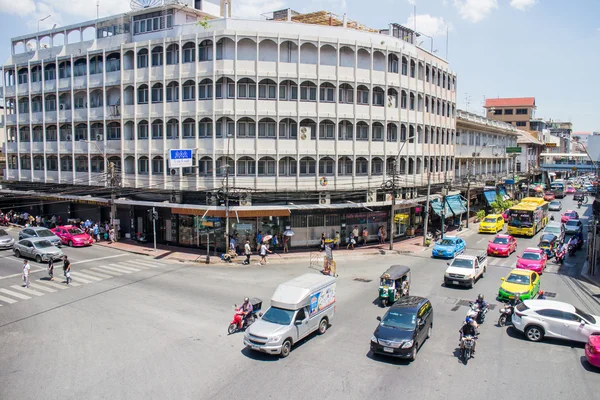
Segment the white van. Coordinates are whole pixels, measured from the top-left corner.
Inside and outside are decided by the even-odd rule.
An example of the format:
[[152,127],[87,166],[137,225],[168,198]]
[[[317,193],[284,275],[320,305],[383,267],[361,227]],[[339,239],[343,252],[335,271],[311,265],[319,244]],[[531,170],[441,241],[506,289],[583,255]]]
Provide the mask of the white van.
[[271,299],[271,306],[260,319],[252,324],[245,332],[244,343],[250,349],[270,354],[276,354],[286,358],[289,354],[293,345],[316,330],[321,334],[325,333],[334,315],[336,296],[336,281],[334,277],[309,273],[301,276],[279,285]]

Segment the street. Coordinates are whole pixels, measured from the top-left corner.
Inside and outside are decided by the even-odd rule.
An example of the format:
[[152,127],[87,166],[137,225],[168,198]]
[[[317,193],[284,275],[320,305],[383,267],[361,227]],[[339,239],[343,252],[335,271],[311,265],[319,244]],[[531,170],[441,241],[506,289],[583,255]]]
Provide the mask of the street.
[[[9,249],[0,253],[0,399],[216,399],[239,398],[258,399],[363,399],[375,396],[382,398],[418,396],[427,399],[485,399],[514,398],[551,399],[593,399],[600,393],[600,374],[586,363],[582,344],[553,340],[531,343],[513,328],[496,326],[500,306],[496,299],[501,278],[508,274],[525,247],[536,247],[539,235],[533,238],[518,238],[518,251],[507,258],[490,258],[486,275],[471,289],[445,287],[442,282],[447,260],[431,259],[431,248],[405,255],[349,256],[339,258],[336,315],[324,336],[314,335],[296,345],[286,360],[253,352],[243,348],[242,333],[227,335],[227,327],[234,314],[234,303],[240,304],[245,296],[262,298],[264,312],[277,285],[300,274],[317,271],[308,268],[309,260],[280,263],[274,256],[266,266],[213,264],[209,266],[163,261],[97,246],[86,248],[62,248],[72,261],[73,285],[65,286],[60,262],[55,264],[55,282],[47,282],[46,267],[31,260],[31,289],[22,288],[21,263]],[[371,356],[368,343],[380,317],[386,311],[377,304],[379,276],[392,264],[407,264],[412,270],[411,294],[430,298],[434,309],[433,336],[423,344],[414,363]],[[551,261],[541,278],[541,288],[556,300],[567,302],[600,316],[600,299],[591,296],[587,284],[577,278],[585,257],[585,247],[560,267]],[[481,292],[494,307],[482,327],[475,358],[465,366],[458,357],[458,335],[470,302]],[[460,234],[467,241],[467,253],[484,251],[493,235],[477,234],[475,225]],[[563,211],[577,208],[570,195],[563,200]],[[581,208],[585,227],[591,212],[589,203]],[[19,230],[11,227],[10,233],[16,236]]]

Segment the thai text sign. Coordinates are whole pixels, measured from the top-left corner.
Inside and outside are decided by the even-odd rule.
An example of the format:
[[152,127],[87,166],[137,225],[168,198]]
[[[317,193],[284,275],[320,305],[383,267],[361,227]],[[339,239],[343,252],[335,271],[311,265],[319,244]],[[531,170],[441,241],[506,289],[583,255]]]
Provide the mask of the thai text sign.
[[192,154],[192,150],[188,149],[171,149],[169,152],[169,164],[170,168],[191,167],[193,166]]

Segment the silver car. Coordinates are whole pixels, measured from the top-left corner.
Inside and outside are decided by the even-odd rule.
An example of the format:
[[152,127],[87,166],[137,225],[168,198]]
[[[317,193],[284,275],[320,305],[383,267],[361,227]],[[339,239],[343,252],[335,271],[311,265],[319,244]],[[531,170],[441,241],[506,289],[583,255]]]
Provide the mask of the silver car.
[[7,249],[12,248],[15,242],[14,238],[11,237],[5,230],[1,229],[0,230],[0,249]]
[[562,209],[562,205],[560,201],[558,201],[554,200],[549,203],[549,210],[552,211],[561,211]]
[[36,262],[40,263],[49,261],[50,259],[55,260],[62,258],[64,254],[60,249],[44,238],[31,238],[27,239],[23,239],[14,244],[13,251],[16,257],[25,257],[35,259]]
[[31,227],[22,229],[19,233],[19,240],[27,238],[42,238],[50,241],[53,245],[58,246],[62,245],[61,239],[51,231],[44,227]]

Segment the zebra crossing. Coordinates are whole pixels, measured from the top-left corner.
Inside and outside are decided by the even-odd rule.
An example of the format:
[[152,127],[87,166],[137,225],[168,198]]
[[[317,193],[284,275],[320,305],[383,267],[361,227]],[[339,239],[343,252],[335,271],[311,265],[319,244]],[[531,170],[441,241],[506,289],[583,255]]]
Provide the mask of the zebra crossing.
[[72,268],[71,276],[72,280],[68,286],[62,276],[62,271],[57,267],[55,271],[58,276],[55,281],[51,281],[45,276],[40,279],[35,278],[32,274],[29,289],[23,286],[22,278],[14,278],[19,280],[20,284],[14,284],[14,282],[7,282],[7,287],[0,287],[0,307],[9,305],[69,289],[110,279],[116,277],[128,275],[143,271],[158,269],[169,265],[168,263],[164,263],[153,260],[128,260],[97,266],[86,267],[79,269],[77,265]]

